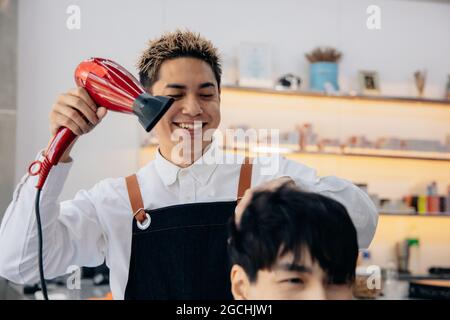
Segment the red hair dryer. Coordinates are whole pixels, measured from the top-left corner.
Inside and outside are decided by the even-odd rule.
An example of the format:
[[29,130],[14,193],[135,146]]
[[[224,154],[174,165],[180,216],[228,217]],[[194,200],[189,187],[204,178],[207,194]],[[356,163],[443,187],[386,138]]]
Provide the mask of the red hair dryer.
[[[75,81],[79,87],[85,88],[92,99],[98,105],[113,111],[131,114],[135,114],[146,131],[150,131],[167,111],[173,102],[172,98],[161,96],[152,96],[147,93],[134,76],[130,74],[127,70],[113,61],[101,58],[91,58],[80,63],[75,71]],[[30,166],[28,171],[30,175],[39,175],[39,181],[35,188],[42,189],[51,168],[58,163],[60,158],[76,137],[72,131],[65,127],[61,127],[55,135],[45,153],[45,157],[43,161],[34,161]]]

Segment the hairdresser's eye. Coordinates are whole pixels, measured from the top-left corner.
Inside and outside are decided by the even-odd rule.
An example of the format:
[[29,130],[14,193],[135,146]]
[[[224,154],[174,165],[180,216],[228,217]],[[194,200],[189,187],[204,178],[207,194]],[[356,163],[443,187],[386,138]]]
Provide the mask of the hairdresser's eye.
[[201,94],[200,96],[203,98],[209,98],[213,97],[213,94]]
[[181,98],[183,96],[180,94],[176,94],[174,95],[167,95],[170,97],[176,100]]

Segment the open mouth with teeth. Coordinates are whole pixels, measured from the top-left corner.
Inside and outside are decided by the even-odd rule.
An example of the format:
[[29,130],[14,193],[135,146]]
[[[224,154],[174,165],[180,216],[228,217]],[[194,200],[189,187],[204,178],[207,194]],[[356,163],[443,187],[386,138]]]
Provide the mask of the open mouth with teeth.
[[184,129],[193,130],[197,130],[203,128],[206,124],[206,122],[196,122],[192,123],[182,122],[173,122],[173,124],[179,128]]
[[174,127],[177,129],[187,130],[191,135],[191,136],[200,134],[202,133],[202,129],[207,125],[207,122],[197,121],[193,122],[173,122]]

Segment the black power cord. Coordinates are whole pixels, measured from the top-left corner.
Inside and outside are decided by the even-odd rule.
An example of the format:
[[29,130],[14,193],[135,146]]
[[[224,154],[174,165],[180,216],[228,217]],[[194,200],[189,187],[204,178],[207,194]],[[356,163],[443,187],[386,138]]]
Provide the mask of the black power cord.
[[40,200],[41,190],[39,187],[37,190],[35,201],[35,212],[38,231],[39,247],[38,255],[39,257],[39,266],[40,280],[42,293],[45,300],[48,300],[47,289],[44,275],[43,260],[43,240],[42,227],[40,217]]

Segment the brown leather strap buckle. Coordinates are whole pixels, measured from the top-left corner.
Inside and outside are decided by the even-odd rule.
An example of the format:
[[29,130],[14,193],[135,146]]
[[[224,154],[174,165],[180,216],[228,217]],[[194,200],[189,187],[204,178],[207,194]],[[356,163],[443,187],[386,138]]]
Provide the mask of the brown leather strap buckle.
[[136,174],[126,177],[126,182],[128,193],[133,214],[134,218],[141,223],[145,222],[146,217],[146,213],[145,211],[141,194],[137,178]]

